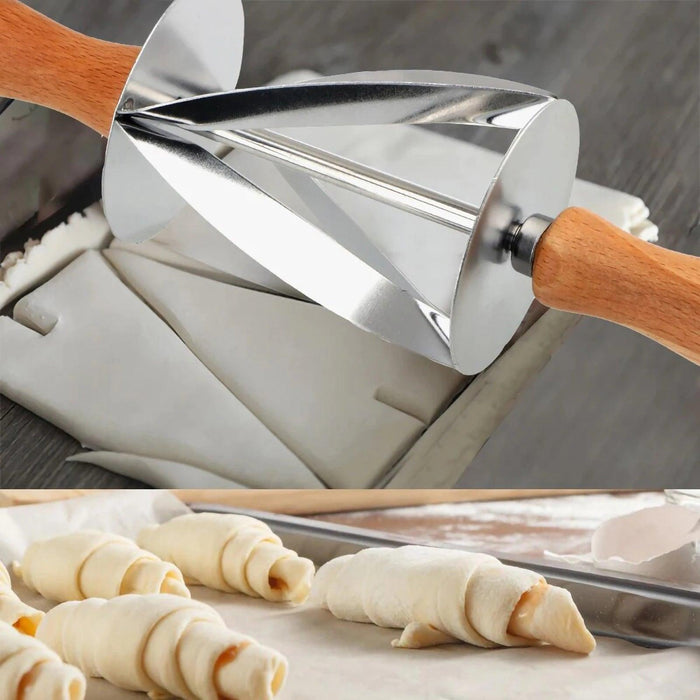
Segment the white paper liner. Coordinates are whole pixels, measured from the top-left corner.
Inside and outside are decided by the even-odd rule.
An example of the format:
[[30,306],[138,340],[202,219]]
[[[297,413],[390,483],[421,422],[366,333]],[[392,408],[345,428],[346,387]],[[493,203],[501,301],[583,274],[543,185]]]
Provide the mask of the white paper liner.
[[0,508],[0,560],[7,565],[13,561],[21,559],[27,547],[34,541],[65,534],[82,529],[94,529],[134,538],[142,528],[149,524],[163,522],[190,511],[181,501],[167,491],[147,490],[98,492],[94,494],[55,502]]
[[697,554],[695,544],[700,538],[700,512],[680,505],[665,504],[639,510],[607,520],[597,527],[592,536],[590,553],[583,555],[570,555],[545,552],[547,557],[572,564],[589,563],[599,568],[653,577],[684,580],[700,584],[700,558]]
[[[279,700],[342,700],[404,698],[408,700],[480,698],[553,698],[596,699],[605,697],[654,699],[691,698],[700,681],[697,649],[684,648],[649,650],[618,640],[600,638],[595,653],[584,658],[552,648],[532,648],[485,650],[461,644],[421,650],[398,650],[389,646],[397,631],[337,620],[328,612],[309,605],[294,607],[269,603],[237,595],[229,595],[192,586],[193,597],[214,606],[232,628],[282,652],[290,661],[289,677]],[[108,492],[61,502],[0,509],[0,557],[5,563],[20,555],[32,539],[89,527],[108,530],[130,537],[148,522],[161,522],[188,510],[168,492]],[[146,696],[114,688],[102,680],[89,679],[87,700],[135,700]],[[52,605],[20,585],[15,585],[18,594],[28,603],[47,611]]]

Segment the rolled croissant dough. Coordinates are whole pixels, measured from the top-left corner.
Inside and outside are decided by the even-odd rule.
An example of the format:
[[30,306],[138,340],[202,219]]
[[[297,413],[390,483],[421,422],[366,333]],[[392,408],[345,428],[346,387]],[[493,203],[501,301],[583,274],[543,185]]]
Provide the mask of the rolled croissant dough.
[[210,370],[326,483],[337,488],[362,488],[372,486],[385,465],[392,466],[430,422],[463,382],[462,375],[358,329],[320,307],[293,299],[281,298],[199,277],[124,251],[111,249],[104,254],[127,282],[160,314]]
[[42,643],[32,637],[20,633],[7,624],[0,622],[0,696],[5,700],[81,700],[85,697],[86,684],[84,676],[77,668],[63,663],[57,654]]
[[174,564],[162,561],[152,553],[139,548],[132,540],[121,536],[94,530],[82,530],[32,543],[25,553],[21,563],[14,566],[14,572],[30,588],[36,591],[49,600],[58,601],[80,600],[91,597],[110,598],[127,593],[168,593],[185,597],[191,596],[184,583],[182,574]]
[[0,317],[0,344],[5,351],[0,370],[0,391],[92,447],[188,463],[251,487],[311,488],[323,485],[310,470],[196,359],[169,328],[119,280],[99,253],[89,250],[44,285],[19,301],[14,308],[14,319]]
[[138,544],[166,560],[175,563],[188,579],[211,588],[227,592],[236,591],[275,602],[288,601],[299,603],[307,599],[315,569],[314,564],[308,559],[299,557],[295,552],[284,547],[278,536],[262,521],[247,516],[233,514],[201,513],[178,516],[165,523],[152,525],[144,529],[138,536]]
[[279,653],[227,628],[219,614],[208,605],[178,596],[156,595],[124,595],[106,601],[98,598],[63,603],[48,611],[36,636],[69,663],[75,663],[87,676],[100,677],[121,688],[147,692],[155,697],[170,694],[188,700],[271,700],[281,688],[287,671],[286,659]]
[[[280,651],[289,661],[290,675],[279,697],[297,700],[355,700],[359,699],[386,700],[389,687],[390,697],[411,699],[440,698],[542,697],[605,698],[612,693],[621,698],[691,698],[700,676],[696,650],[686,647],[650,650],[619,639],[599,638],[596,653],[584,659],[553,648],[503,648],[494,653],[486,649],[453,645],[405,653],[390,647],[397,630],[377,628],[366,624],[352,624],[335,618],[317,605],[288,606],[272,605],[261,599],[227,594],[197,586],[192,590],[194,597],[215,607],[230,627]],[[164,521],[185,510],[172,494],[149,491],[103,493],[62,502],[0,509],[0,530],[8,536],[5,548],[0,547],[0,558],[20,557],[23,545],[43,535],[35,526],[41,520],[44,530],[64,532],[70,527],[99,527],[130,535],[150,522]],[[88,697],[98,700],[137,700],[141,696],[113,687],[101,679],[89,682]],[[37,606],[45,604],[38,595],[18,589],[23,598]]]
[[[588,653],[596,646],[567,590],[547,586],[540,575],[526,569],[504,565],[493,556],[432,547],[406,546],[394,549],[372,548],[331,560],[320,568],[314,582],[311,599],[341,619],[403,629],[400,639],[394,642],[395,646],[415,648],[460,640],[480,647],[523,646],[549,641],[563,648]],[[536,589],[537,594],[522,627],[537,631],[535,635],[520,636],[512,632],[513,617],[523,596]],[[544,610],[545,595],[548,604]]]
[[24,603],[12,589],[10,575],[1,560],[0,563],[0,625],[4,623],[13,627],[26,634],[33,635],[44,613]]

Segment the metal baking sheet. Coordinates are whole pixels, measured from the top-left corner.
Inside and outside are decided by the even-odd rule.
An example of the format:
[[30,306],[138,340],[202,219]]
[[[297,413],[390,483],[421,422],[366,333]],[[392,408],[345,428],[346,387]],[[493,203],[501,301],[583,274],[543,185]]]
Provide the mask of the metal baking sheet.
[[[550,564],[523,558],[503,557],[496,551],[487,551],[507,564],[529,568],[545,576],[549,583],[563,587],[570,591],[589,629],[596,635],[623,639],[645,647],[700,646],[700,586],[690,584],[682,585],[655,579],[589,569],[557,563]],[[367,547],[396,547],[408,544],[440,545],[387,533],[301,518],[215,504],[194,503],[189,506],[196,512],[236,513],[257,518],[265,522],[282,538],[287,546],[320,565],[335,557],[356,552]],[[451,543],[449,548],[468,549]]]

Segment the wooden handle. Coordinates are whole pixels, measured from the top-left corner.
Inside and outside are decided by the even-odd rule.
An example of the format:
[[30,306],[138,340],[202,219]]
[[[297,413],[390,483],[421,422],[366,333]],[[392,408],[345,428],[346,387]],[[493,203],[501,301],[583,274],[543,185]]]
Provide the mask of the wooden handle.
[[570,208],[561,213],[544,233],[536,248],[533,269],[533,287],[537,299],[551,307],[609,320],[644,334],[697,364],[700,364],[700,258],[667,250],[639,240],[585,209]]
[[103,135],[108,134],[121,92],[140,49],[136,47],[112,43],[90,38],[66,28],[29,8],[17,0],[0,0],[0,95],[39,104],[69,115]]

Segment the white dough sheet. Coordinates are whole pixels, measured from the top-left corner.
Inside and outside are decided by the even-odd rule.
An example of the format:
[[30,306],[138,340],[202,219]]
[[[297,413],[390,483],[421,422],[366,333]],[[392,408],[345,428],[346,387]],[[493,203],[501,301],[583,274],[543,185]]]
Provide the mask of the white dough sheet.
[[92,447],[182,463],[250,487],[314,488],[322,482],[187,349],[174,332],[119,279],[99,252],[90,250],[14,306],[14,319],[0,317],[0,344],[4,355],[0,371],[0,388],[3,393]]
[[[548,647],[485,649],[459,644],[416,650],[392,648],[396,630],[335,619],[329,612],[311,604],[294,607],[192,586],[192,597],[213,606],[231,628],[281,652],[289,660],[289,673],[279,700],[342,700],[402,698],[408,700],[480,700],[486,698],[567,698],[591,700],[607,697],[656,700],[692,698],[700,682],[700,666],[697,649],[684,648],[648,650],[620,640],[600,638],[594,654],[584,657]],[[80,497],[63,502],[0,509],[0,560],[7,562],[20,557],[31,540],[83,528],[106,529],[129,537],[150,521],[160,523],[187,510],[175,497],[163,492],[140,492],[135,499],[130,491]],[[135,700],[145,695],[120,690],[99,679],[88,679],[87,700]],[[47,611],[52,605],[14,580],[15,591],[29,604]]]
[[2,392],[99,452],[85,458],[160,486],[234,486],[294,488],[369,487],[408,449],[463,380],[459,374],[364,333],[314,305],[213,281],[125,251],[111,250],[105,254],[139,296],[121,280],[101,253],[88,251],[14,306],[14,318],[0,317],[0,343],[5,357],[0,370],[0,388]]
[[229,285],[196,276],[125,251],[109,250],[104,254],[123,278],[165,319],[198,358],[314,472],[326,483],[338,487],[369,487],[383,467],[393,464],[434,418],[446,399],[462,381],[459,374],[362,331],[317,305]]
[[[245,255],[187,207],[153,240],[137,245],[114,240],[105,253],[87,252],[15,305],[13,319],[0,317],[0,391],[69,433],[95,451],[73,457],[160,487],[319,487],[366,488],[381,484],[392,468],[465,384],[461,375],[366,333],[301,298],[298,293]],[[329,185],[321,184],[235,150],[226,160],[285,203],[339,237],[356,233],[358,225],[367,235],[357,254],[372,257],[393,280],[419,289],[424,298],[446,311],[455,282],[449,274],[465,240],[454,232]],[[414,126],[289,129],[296,138],[478,204],[501,159],[500,154]],[[646,219],[648,212],[640,198],[577,180],[571,203],[588,207],[639,236],[654,241],[657,228]],[[93,216],[96,235],[105,235],[105,220],[96,208],[84,219],[72,219],[55,236],[60,250],[67,248],[77,221],[82,228]],[[322,205],[309,212],[303,197],[310,187],[325,193]],[[293,82],[315,76],[301,71],[277,82]],[[67,259],[57,253],[52,271],[61,270]],[[264,226],[265,221],[249,221],[240,211],[241,225]],[[50,266],[47,258],[41,268],[42,277]]]
[[24,292],[52,276],[56,271],[86,250],[103,248],[108,244],[112,237],[100,204],[96,202],[83,212],[71,215],[68,220],[45,234],[40,240],[30,239],[25,245],[23,251],[12,252],[5,256],[0,266],[0,308],[5,306]]

